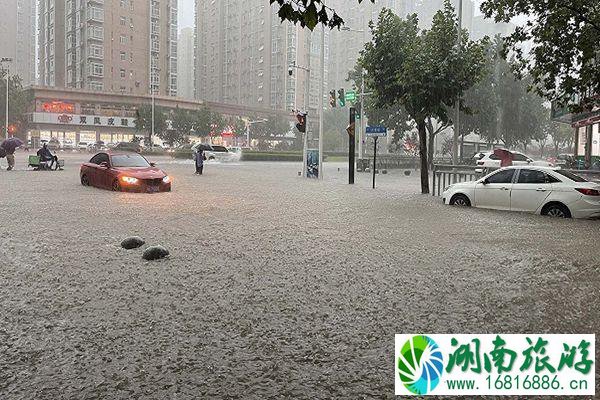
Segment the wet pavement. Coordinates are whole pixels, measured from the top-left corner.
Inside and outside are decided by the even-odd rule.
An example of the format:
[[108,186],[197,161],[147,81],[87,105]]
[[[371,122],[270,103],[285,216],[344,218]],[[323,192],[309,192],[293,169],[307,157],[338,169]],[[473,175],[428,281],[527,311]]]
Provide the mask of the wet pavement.
[[[600,221],[556,220],[537,216],[443,206],[437,198],[420,195],[417,178],[395,173],[378,176],[378,189],[370,189],[370,175],[358,173],[355,187],[346,184],[345,164],[326,164],[325,181],[309,181],[298,177],[299,164],[281,163],[207,164],[204,176],[194,176],[192,163],[161,158],[155,160],[174,178],[173,193],[150,195],[112,192],[80,186],[77,165],[84,157],[69,154],[64,172],[27,172],[20,153],[16,172],[0,171],[0,399],[270,399],[393,398],[394,333],[598,333],[600,329]],[[132,234],[143,237],[148,245],[164,245],[172,254],[164,261],[146,262],[141,257],[143,249],[123,250],[118,244]]]

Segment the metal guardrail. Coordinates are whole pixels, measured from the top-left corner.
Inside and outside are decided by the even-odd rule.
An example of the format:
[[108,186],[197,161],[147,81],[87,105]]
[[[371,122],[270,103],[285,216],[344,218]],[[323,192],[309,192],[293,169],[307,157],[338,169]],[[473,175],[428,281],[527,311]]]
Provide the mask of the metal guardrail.
[[483,172],[476,172],[482,170],[482,167],[478,166],[460,165],[433,165],[433,171],[432,196],[440,196],[446,186],[450,184],[469,181],[476,180],[493,170],[488,168],[483,170]]

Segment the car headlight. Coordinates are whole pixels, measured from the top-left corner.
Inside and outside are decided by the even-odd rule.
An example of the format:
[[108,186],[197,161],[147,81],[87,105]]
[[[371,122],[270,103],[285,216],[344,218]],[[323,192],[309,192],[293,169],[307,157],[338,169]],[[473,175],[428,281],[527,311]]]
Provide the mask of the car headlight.
[[138,183],[138,179],[136,178],[126,176],[122,176],[124,177],[121,177],[121,180],[126,183],[130,184],[134,184]]
[[171,182],[171,178],[168,176],[164,176],[166,177],[163,177],[162,181],[165,183],[169,183]]

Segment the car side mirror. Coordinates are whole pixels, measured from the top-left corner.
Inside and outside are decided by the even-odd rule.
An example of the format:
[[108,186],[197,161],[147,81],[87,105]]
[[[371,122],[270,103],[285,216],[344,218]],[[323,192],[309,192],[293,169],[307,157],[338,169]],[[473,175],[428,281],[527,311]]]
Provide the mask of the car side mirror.
[[106,161],[102,162],[98,165],[102,168],[106,168],[105,169],[109,168],[109,166],[108,162],[104,162]]
[[156,163],[152,162],[149,163],[151,167],[156,167]]
[[484,185],[488,185],[490,183],[488,179],[487,178],[483,180],[482,183]]
[[528,159],[527,162],[529,164],[531,164],[533,161],[534,160]]

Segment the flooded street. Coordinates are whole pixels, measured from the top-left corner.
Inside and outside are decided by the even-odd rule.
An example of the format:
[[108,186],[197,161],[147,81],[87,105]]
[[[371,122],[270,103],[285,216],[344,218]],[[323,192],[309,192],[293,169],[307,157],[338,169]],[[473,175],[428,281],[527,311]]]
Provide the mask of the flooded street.
[[[157,157],[156,162],[173,177],[173,192],[153,195],[118,193],[80,186],[78,164],[88,156],[68,156],[65,172],[27,172],[20,153],[16,171],[0,170],[0,399],[201,399],[353,399],[394,398],[394,333],[598,333],[600,329],[600,221],[556,220],[538,216],[444,206],[439,198],[420,195],[417,176],[405,177],[400,171],[377,176],[377,190],[370,189],[371,175],[358,173],[356,186],[347,185],[346,163],[326,163],[324,182],[298,178],[299,163],[206,164],[204,176],[194,176],[192,163]],[[144,262],[141,249],[124,251],[118,244],[132,234],[146,239],[146,245],[164,245],[172,255],[163,261]],[[600,381],[596,370],[596,392]]]

